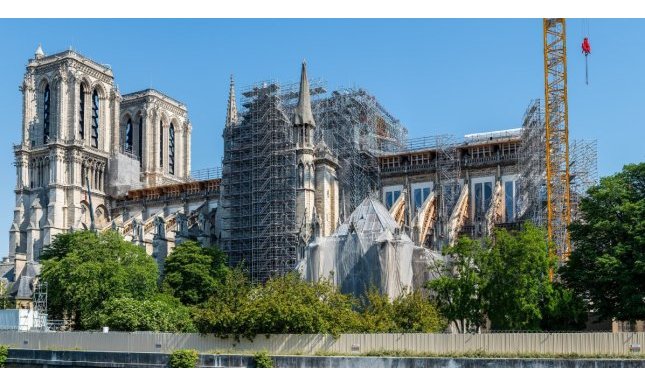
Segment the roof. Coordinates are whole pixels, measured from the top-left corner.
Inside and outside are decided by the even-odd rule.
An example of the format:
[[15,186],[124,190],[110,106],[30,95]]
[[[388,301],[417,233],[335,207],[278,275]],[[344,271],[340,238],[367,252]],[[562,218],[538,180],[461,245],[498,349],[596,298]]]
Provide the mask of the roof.
[[169,102],[184,110],[188,110],[185,104],[156,89],[152,88],[148,88],[143,90],[142,90],[124,94],[122,96],[124,103],[128,100],[132,100],[149,96],[167,100]]
[[363,202],[352,212],[347,221],[340,225],[334,233],[335,236],[347,235],[353,230],[357,233],[375,239],[384,232],[394,235],[400,233],[400,228],[387,209],[380,201],[375,198],[370,196],[363,200]]

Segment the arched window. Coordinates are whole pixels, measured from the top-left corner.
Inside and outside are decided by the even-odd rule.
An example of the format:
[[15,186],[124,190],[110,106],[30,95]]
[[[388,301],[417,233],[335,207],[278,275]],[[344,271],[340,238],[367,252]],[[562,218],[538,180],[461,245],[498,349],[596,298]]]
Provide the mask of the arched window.
[[80,88],[80,93],[79,91],[80,96],[79,103],[79,135],[80,139],[84,139],[85,127],[85,87],[83,83],[81,83]]
[[298,167],[298,188],[302,188],[304,185],[304,179],[305,181],[304,172],[304,166],[303,164],[299,164]]
[[95,89],[92,95],[92,125],[91,142],[91,146],[98,149],[99,131],[99,98],[97,90]]
[[142,158],[142,142],[143,122],[143,117],[139,115],[138,132],[138,155],[140,161]]
[[175,162],[175,134],[174,125],[171,123],[169,127],[169,138],[168,151],[169,163],[168,165],[170,174],[174,174]]
[[128,118],[125,131],[125,151],[129,153],[132,153],[133,149],[133,143],[132,122],[130,118]]
[[43,139],[44,143],[48,143],[50,134],[50,109],[51,101],[50,88],[48,84],[45,87],[43,95],[43,104],[44,108],[43,113]]
[[162,167],[163,167],[163,121],[160,121],[159,131],[160,135],[159,142],[159,166]]

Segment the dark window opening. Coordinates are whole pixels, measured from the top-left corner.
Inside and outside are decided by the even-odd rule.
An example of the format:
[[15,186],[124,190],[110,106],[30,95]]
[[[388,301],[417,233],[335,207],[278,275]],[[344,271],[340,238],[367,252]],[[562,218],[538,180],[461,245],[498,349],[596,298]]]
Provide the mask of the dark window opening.
[[49,85],[46,85],[43,96],[44,107],[43,122],[44,123],[43,130],[43,139],[44,143],[48,143],[50,134],[50,106],[51,100],[50,93],[50,89]]
[[142,158],[142,140],[143,124],[143,120],[142,116],[139,117],[138,132],[138,155],[140,161]]
[[84,84],[80,84],[80,90],[79,113],[79,135],[80,139],[84,139],[85,127],[85,89]]
[[128,121],[126,125],[125,134],[125,151],[129,153],[132,153],[133,149],[133,138],[132,127],[132,123],[131,119],[128,119]]
[[159,134],[160,132],[159,145],[159,166],[162,167],[163,167],[163,123],[164,122],[160,121],[160,127]]
[[97,90],[95,89],[92,95],[92,129],[91,142],[91,146],[98,149],[99,129],[99,98]]
[[168,152],[169,159],[169,163],[168,165],[170,174],[174,174],[175,166],[175,132],[173,124],[171,122],[169,129],[169,154]]

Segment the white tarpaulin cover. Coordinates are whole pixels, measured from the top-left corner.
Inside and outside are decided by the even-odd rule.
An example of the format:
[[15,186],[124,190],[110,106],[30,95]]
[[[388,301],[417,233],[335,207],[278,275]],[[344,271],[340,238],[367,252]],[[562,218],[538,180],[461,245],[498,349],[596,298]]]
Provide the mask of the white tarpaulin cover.
[[401,230],[386,208],[376,198],[368,197],[359,205],[346,222],[340,225],[332,236],[326,237],[317,237],[308,245],[305,257],[299,264],[298,268],[304,279],[314,282],[327,277],[344,292],[361,296],[369,287],[374,287],[391,298],[395,298],[404,293],[422,287],[427,278],[427,269],[430,259],[440,258],[440,255],[418,246]]

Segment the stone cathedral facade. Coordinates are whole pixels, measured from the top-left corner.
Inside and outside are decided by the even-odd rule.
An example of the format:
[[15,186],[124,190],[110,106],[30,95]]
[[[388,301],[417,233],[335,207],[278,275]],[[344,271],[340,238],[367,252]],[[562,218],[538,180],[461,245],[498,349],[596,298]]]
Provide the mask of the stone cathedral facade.
[[[130,191],[163,185],[187,182],[190,174],[190,155],[191,125],[185,105],[164,94],[152,89],[122,95],[116,86],[112,69],[70,50],[47,56],[39,46],[33,59],[29,59],[20,89],[23,95],[21,143],[14,145],[16,174],[15,191],[15,209],[10,227],[9,250],[4,266],[15,266],[14,261],[24,262],[27,266],[38,259],[44,247],[51,243],[55,235],[73,230],[92,229],[100,230],[110,226],[118,200]],[[15,280],[20,273],[14,273]]]

